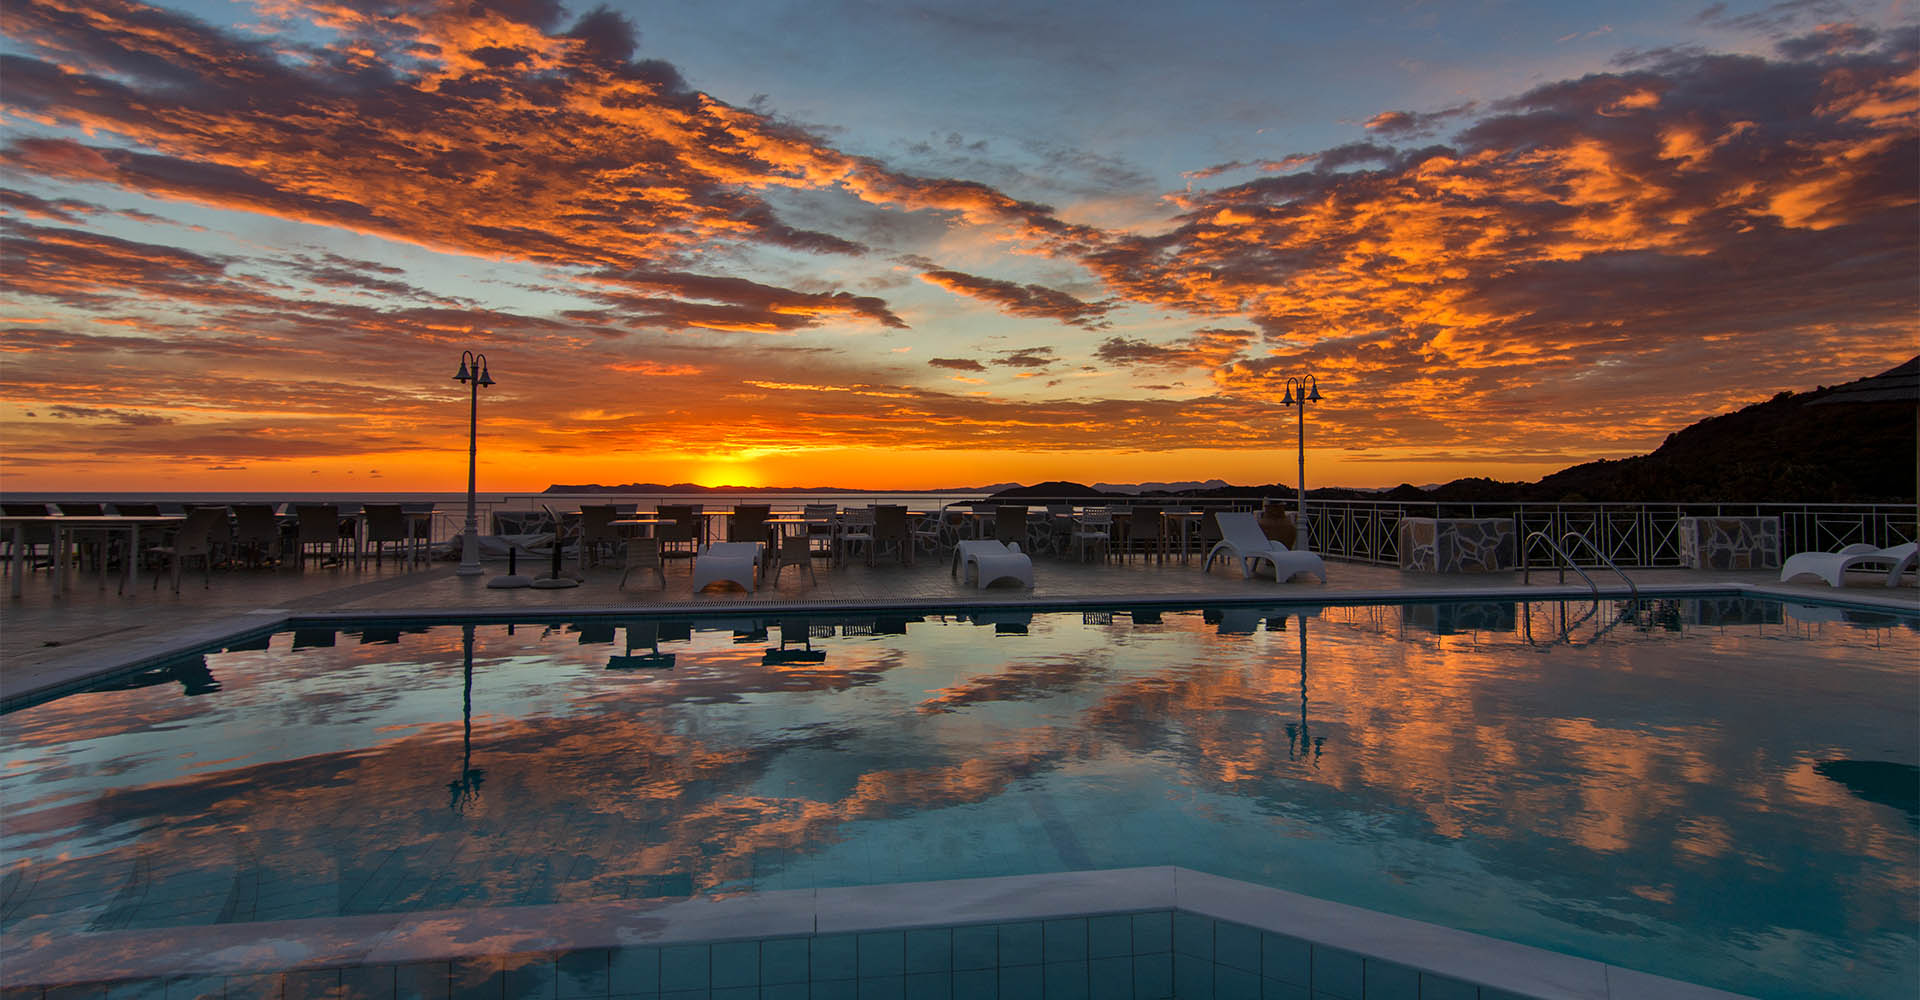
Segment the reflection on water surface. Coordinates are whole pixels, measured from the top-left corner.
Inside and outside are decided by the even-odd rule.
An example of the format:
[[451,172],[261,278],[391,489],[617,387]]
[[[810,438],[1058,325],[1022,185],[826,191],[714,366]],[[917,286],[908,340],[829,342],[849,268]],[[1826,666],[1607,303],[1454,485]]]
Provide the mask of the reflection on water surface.
[[1920,744],[1920,638],[1911,619],[1725,599],[1612,606],[1483,602],[1412,606],[795,616],[296,630],[184,660],[4,717],[4,873],[0,915],[10,945],[60,932],[842,885],[1173,863],[1747,992],[1861,995],[1908,988],[1920,970],[1915,784]]

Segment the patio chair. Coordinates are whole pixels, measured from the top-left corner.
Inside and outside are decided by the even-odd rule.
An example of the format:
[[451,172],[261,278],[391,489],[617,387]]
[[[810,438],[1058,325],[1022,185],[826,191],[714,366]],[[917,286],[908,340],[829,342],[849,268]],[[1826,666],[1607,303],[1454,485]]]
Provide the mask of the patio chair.
[[337,563],[340,557],[340,520],[337,505],[329,504],[314,505],[295,505],[295,515],[298,525],[296,540],[296,562],[304,569],[309,546],[323,546],[322,561],[330,558]]
[[624,571],[618,588],[623,590],[629,576],[637,570],[650,570],[657,575],[661,589],[667,588],[659,539],[650,537],[629,539],[626,543]]
[[[187,559],[197,558],[203,561],[206,571],[203,587],[210,587],[212,565],[217,547],[231,535],[228,509],[224,507],[194,507],[167,543],[149,548],[149,553],[169,563],[173,592],[179,593],[184,563]],[[156,572],[153,583],[156,590],[160,577]]]
[[959,510],[954,509],[927,514],[917,519],[912,527],[913,540],[916,550],[923,545],[929,553],[935,554],[958,538],[962,516]]
[[363,509],[366,544],[372,548],[377,566],[381,564],[385,548],[390,545],[397,545],[404,559],[412,541],[409,532],[406,514],[400,504],[368,504]]
[[750,505],[735,505],[728,525],[728,542],[742,542],[765,543],[769,540],[766,522],[771,513],[770,505],[754,504]]
[[839,560],[843,566],[850,550],[855,546],[865,547],[863,553],[871,564],[871,555],[875,537],[875,513],[872,507],[849,508],[842,514],[837,544]]
[[1077,557],[1085,562],[1088,549],[1096,546],[1104,558],[1110,554],[1113,520],[1111,512],[1104,508],[1087,510],[1072,522],[1070,535]]
[[579,541],[581,548],[582,564],[597,564],[603,551],[610,553],[618,548],[623,539],[621,533],[610,524],[621,515],[617,505],[583,505],[581,509]]
[[907,518],[907,507],[895,505],[880,505],[873,508],[874,518],[873,541],[868,550],[868,565],[873,564],[882,546],[891,546],[895,556],[903,565],[911,566],[913,562],[913,541]]
[[280,522],[271,504],[239,504],[232,507],[234,526],[234,543],[237,550],[246,552],[250,566],[269,561],[279,561],[283,554],[282,534]]
[[810,545],[822,545],[821,551],[831,559],[834,551],[839,511],[836,504],[805,504],[801,515],[806,520],[805,531]]
[[811,583],[818,583],[812,564],[813,553],[810,540],[804,535],[793,535],[783,538],[774,555],[774,564],[772,570],[772,580],[777,587],[781,572],[789,566],[796,566],[803,570]]
[[1833,587],[1843,587],[1846,572],[1853,569],[1886,569],[1886,587],[1897,587],[1908,572],[1916,572],[1920,556],[1916,543],[1910,543],[1883,548],[1861,543],[1849,545],[1838,552],[1802,552],[1788,558],[1782,568],[1779,579],[1783,582],[1802,574],[1812,574],[1822,577]]
[[990,584],[1003,580],[1015,580],[1030,588],[1035,587],[1031,557],[1020,550],[1018,544],[1007,545],[993,539],[962,540],[956,545],[951,563],[950,575],[958,577],[963,586],[971,574],[979,590],[985,590]]
[[694,564],[692,589],[696,594],[709,585],[719,582],[732,582],[752,593],[755,589],[762,565],[761,546],[753,542],[716,542],[699,551]]
[[1310,552],[1293,550],[1266,537],[1259,527],[1256,514],[1248,511],[1233,512],[1220,511],[1210,519],[1216,522],[1223,538],[1209,550],[1202,571],[1208,571],[1216,557],[1223,556],[1238,561],[1244,578],[1253,578],[1258,563],[1265,562],[1274,568],[1276,582],[1285,582],[1300,573],[1312,573],[1326,583],[1325,565],[1319,556]]
[[[662,522],[655,526],[654,536],[660,543],[663,557],[692,555],[698,549],[700,513],[694,505],[658,505],[655,512]],[[677,547],[684,545],[688,549],[684,552],[679,551]]]
[[994,539],[1004,544],[1023,545],[1028,544],[1028,511],[1025,504],[1019,505],[997,505],[995,509],[994,532]]

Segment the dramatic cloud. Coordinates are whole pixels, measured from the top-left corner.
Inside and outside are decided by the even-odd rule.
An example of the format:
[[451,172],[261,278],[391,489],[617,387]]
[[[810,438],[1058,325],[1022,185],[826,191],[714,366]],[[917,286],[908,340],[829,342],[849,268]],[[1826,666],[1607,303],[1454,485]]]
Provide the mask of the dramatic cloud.
[[1066,324],[1092,329],[1105,325],[1100,319],[1111,307],[1106,303],[1088,303],[1065,293],[1036,284],[1025,284],[977,276],[949,270],[923,272],[921,280],[952,292],[992,303],[1010,315],[1053,319]]

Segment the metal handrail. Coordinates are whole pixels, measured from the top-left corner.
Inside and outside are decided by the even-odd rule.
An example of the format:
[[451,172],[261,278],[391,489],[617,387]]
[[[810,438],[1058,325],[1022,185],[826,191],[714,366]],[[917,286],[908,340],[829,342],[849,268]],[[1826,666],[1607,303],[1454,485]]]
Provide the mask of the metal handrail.
[[1582,533],[1570,530],[1561,539],[1563,545],[1569,539],[1577,539],[1591,551],[1597,559],[1611,569],[1627,584],[1636,607],[1640,599],[1637,586],[1629,576]]
[[1545,544],[1553,554],[1559,558],[1560,582],[1564,583],[1566,568],[1572,568],[1591,588],[1596,607],[1600,599],[1600,590],[1594,580],[1579,567],[1554,539],[1543,531],[1535,531],[1527,535],[1523,543],[1521,553],[1524,584],[1530,582],[1530,554],[1533,541],[1537,539]]

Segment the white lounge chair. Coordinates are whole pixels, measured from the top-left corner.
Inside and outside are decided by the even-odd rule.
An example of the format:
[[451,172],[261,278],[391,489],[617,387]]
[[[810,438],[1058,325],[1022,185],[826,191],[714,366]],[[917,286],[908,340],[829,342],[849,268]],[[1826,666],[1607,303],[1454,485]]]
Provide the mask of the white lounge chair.
[[1019,549],[1018,544],[1006,544],[994,539],[960,541],[955,548],[950,574],[958,577],[963,585],[967,580],[970,571],[979,589],[984,590],[992,583],[1005,579],[1015,580],[1030,588],[1035,587],[1031,558]]
[[754,592],[762,563],[761,546],[756,542],[715,542],[700,551],[696,557],[693,571],[692,590],[697,593],[710,584],[723,581],[736,583],[750,593]]
[[1279,542],[1267,538],[1259,526],[1254,512],[1219,512],[1214,515],[1223,538],[1209,550],[1202,571],[1209,570],[1215,558],[1223,555],[1238,561],[1244,578],[1253,578],[1258,563],[1266,562],[1274,568],[1276,581],[1285,582],[1300,573],[1313,573],[1324,583],[1327,579],[1324,564],[1320,557],[1308,551],[1291,549]]
[[1800,574],[1817,574],[1836,588],[1844,586],[1845,573],[1851,569],[1887,569],[1885,586],[1897,587],[1905,574],[1916,570],[1918,547],[1912,542],[1886,548],[1879,548],[1863,543],[1850,544],[1838,552],[1802,552],[1788,558],[1781,571],[1780,580],[1784,582]]

